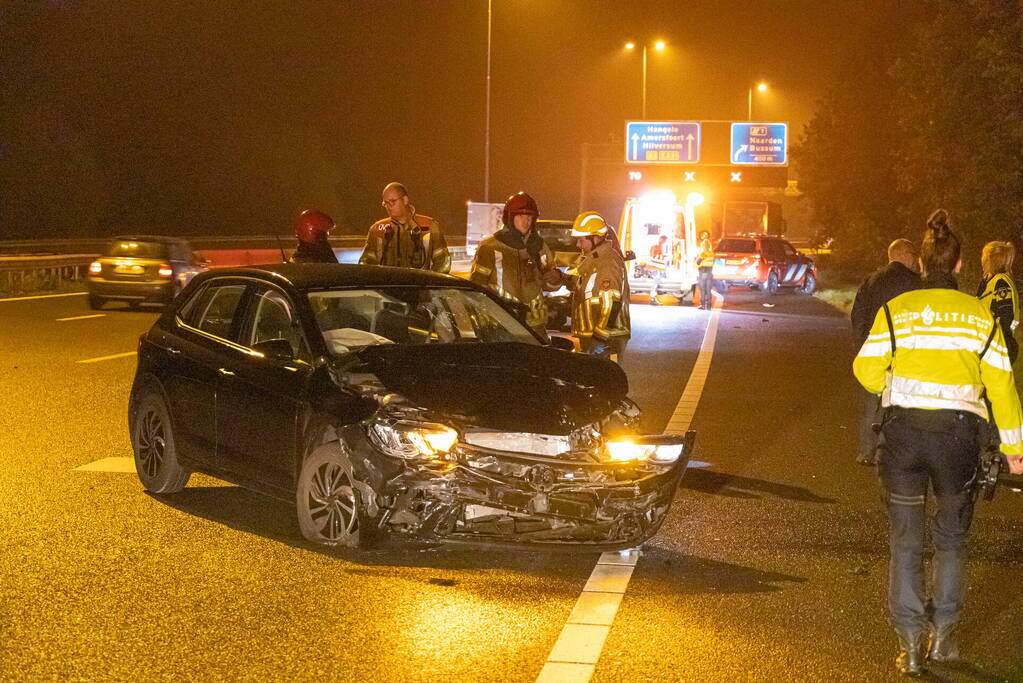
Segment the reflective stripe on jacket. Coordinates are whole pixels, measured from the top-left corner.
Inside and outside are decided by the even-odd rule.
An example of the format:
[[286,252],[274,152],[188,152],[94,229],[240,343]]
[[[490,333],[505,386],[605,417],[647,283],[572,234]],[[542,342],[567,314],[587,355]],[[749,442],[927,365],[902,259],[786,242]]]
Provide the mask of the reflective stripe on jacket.
[[366,265],[382,265],[431,270],[436,272],[449,273],[451,260],[444,236],[437,221],[429,216],[413,213],[412,218],[413,227],[408,228],[389,218],[378,221],[369,228],[365,247],[358,263]]
[[572,300],[572,334],[581,339],[588,337],[604,340],[616,338],[628,339],[631,334],[629,310],[629,293],[625,262],[609,239],[596,247],[591,252],[583,254],[577,267]]
[[890,332],[884,307],[879,310],[867,338],[853,363],[855,377],[870,392],[882,395],[882,405],[924,409],[966,410],[988,420],[984,396],[990,401],[1001,439],[1001,450],[1007,454],[1023,454],[1023,414],[1003,336],[986,306],[976,298],[952,289],[928,288],[904,293],[888,302],[895,334],[895,351],[893,360]]

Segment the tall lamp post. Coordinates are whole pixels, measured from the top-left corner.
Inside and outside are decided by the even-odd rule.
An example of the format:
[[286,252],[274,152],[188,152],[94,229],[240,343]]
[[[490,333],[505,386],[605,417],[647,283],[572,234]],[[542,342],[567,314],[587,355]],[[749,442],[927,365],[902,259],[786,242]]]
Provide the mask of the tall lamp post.
[[490,120],[491,98],[491,57],[492,35],[492,0],[488,0],[487,27],[487,55],[485,121],[485,158],[484,181],[484,202],[489,202],[490,172]]
[[[751,86],[748,90],[748,113],[747,120],[752,122],[752,114],[753,92],[754,88]],[[756,90],[761,93],[766,92],[768,88],[767,83],[761,82],[756,85]]]
[[[647,81],[647,54],[648,46],[643,44],[642,51],[642,119],[646,120]],[[663,51],[666,47],[665,41],[661,40],[657,40],[653,45],[654,49],[658,51]],[[636,47],[635,42],[630,41],[625,44],[626,51],[633,51]]]

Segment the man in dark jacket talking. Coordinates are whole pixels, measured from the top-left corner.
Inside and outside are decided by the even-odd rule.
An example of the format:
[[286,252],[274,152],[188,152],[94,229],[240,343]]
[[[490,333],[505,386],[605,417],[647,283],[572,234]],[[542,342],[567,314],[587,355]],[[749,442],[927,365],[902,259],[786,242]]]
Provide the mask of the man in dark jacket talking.
[[[897,239],[888,246],[888,264],[872,273],[861,285],[854,300],[851,316],[855,347],[859,349],[867,338],[878,311],[886,303],[896,296],[920,287],[920,278],[916,271],[917,265],[917,252],[912,242],[906,239]],[[863,413],[859,430],[859,453],[856,461],[867,466],[876,464],[876,437],[872,428],[876,413],[878,401],[877,396],[864,391]]]

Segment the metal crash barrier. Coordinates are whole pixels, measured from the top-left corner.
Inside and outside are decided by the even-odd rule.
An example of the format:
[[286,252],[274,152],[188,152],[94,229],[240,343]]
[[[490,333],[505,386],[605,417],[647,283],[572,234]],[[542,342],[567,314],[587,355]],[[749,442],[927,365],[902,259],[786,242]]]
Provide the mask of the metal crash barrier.
[[[97,239],[77,239],[40,241],[0,241],[0,295],[71,288],[83,281],[89,264],[98,257],[107,243],[115,237]],[[293,250],[294,239],[256,236],[184,236],[200,258],[205,259],[210,268],[250,265],[280,261],[282,252],[287,257]],[[365,238],[361,236],[339,236],[330,238],[341,263],[357,263]],[[464,238],[447,236],[454,261],[465,260]]]

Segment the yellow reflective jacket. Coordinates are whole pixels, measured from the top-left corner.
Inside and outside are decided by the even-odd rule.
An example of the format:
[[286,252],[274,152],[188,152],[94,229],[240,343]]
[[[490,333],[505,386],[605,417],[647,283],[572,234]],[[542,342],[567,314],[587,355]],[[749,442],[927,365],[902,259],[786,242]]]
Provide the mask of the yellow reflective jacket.
[[1018,292],[1012,277],[1005,273],[997,273],[982,283],[982,287],[978,296],[989,308],[994,316],[1000,319],[1004,317],[1009,321],[1003,326],[1003,335],[1007,327],[1013,330],[1020,319],[1020,304]]
[[1003,336],[987,307],[974,297],[949,288],[927,288],[901,294],[888,302],[895,335],[895,351],[893,359],[889,326],[884,307],[879,310],[869,334],[853,363],[855,377],[870,392],[882,395],[882,405],[922,409],[942,409],[968,411],[988,420],[984,396],[990,401],[1001,439],[1001,451],[1007,454],[1023,454],[1023,414]]
[[607,240],[588,253],[583,254],[576,268],[572,300],[572,334],[578,338],[591,337],[602,340],[616,338],[629,339],[631,332],[629,309],[629,293],[625,262],[611,241]]
[[402,225],[390,218],[380,220],[373,224],[368,231],[367,238],[359,263],[366,265],[379,265],[421,269],[444,273],[449,273],[451,260],[444,236],[437,221],[430,217],[413,212],[410,226]]
[[[555,279],[550,272],[554,267],[553,254],[534,229],[525,239],[513,228],[504,228],[480,242],[470,272],[470,280],[491,290],[503,297],[527,306],[528,310],[526,321],[528,325],[539,332],[544,333],[547,320],[547,307],[543,295],[546,288],[545,279]],[[537,254],[535,259],[530,252]]]
[[714,266],[715,258],[715,253],[711,242],[708,238],[699,242],[697,260],[697,266],[701,268],[710,268]]

